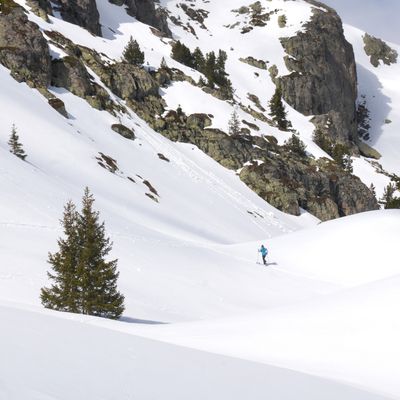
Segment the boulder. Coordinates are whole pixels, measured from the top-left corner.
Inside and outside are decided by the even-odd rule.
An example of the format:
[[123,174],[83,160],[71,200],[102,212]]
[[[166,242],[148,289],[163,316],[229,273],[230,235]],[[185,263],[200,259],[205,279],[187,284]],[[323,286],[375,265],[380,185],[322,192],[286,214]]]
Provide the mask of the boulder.
[[379,160],[382,156],[379,152],[367,144],[367,143],[360,141],[357,144],[360,152],[362,156],[374,159]]
[[66,118],[68,118],[68,114],[65,108],[65,104],[64,103],[61,99],[57,98],[52,98],[48,100],[49,105]]
[[111,127],[111,129],[122,136],[127,139],[133,140],[135,139],[135,135],[132,129],[129,128],[122,124],[113,124]]

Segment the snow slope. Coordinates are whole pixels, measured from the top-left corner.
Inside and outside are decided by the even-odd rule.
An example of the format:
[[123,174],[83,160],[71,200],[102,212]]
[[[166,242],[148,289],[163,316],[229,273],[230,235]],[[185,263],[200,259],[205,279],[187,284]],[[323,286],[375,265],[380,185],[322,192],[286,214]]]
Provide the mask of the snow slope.
[[[398,82],[398,78],[400,71],[400,65],[399,63],[388,66],[382,64],[376,68],[371,64],[369,59],[364,50],[363,36],[366,33],[356,28],[347,25],[345,28],[346,37],[353,45],[357,62],[357,69],[359,81],[359,96],[364,96],[368,107],[371,112],[371,139],[369,143],[380,152],[383,156],[380,162],[387,171],[400,174],[399,152],[400,146],[399,124],[400,110],[400,88]],[[400,42],[398,43],[387,43],[394,49],[400,54]]]
[[[0,321],[0,352],[7,363],[0,363],[0,399],[83,399],[234,398],[308,398],[379,399],[385,396],[400,398],[397,372],[399,320],[397,307],[400,270],[396,258],[400,218],[399,212],[371,213],[322,224],[306,213],[299,218],[280,213],[253,193],[233,174],[192,146],[173,143],[154,132],[133,113],[115,116],[92,109],[86,102],[61,89],[51,89],[65,103],[71,118],[67,121],[49,106],[38,92],[15,82],[4,68],[0,66],[0,188]],[[50,312],[40,307],[39,289],[47,284],[47,252],[55,251],[63,205],[71,198],[78,204],[86,184],[90,187],[114,245],[112,256],[119,259],[119,288],[126,298],[126,312],[120,322]],[[272,0],[265,7],[278,8],[288,16],[288,28],[278,28],[276,14],[266,29],[254,29],[244,42],[239,30],[247,21],[226,9],[226,3],[215,0],[208,2],[192,2],[210,11],[206,31],[196,26],[197,38],[179,27],[172,27],[175,35],[193,48],[200,44],[204,52],[225,47],[229,55],[227,66],[240,102],[255,107],[248,98],[248,93],[256,94],[265,108],[274,88],[267,72],[240,62],[239,57],[265,58],[285,73],[279,36],[294,34],[310,16],[312,7],[304,2]],[[135,36],[144,50],[150,67],[158,67],[162,57],[197,80],[200,74],[171,60],[168,40],[155,37],[147,26],[128,16],[122,8],[100,0],[98,4],[105,38],[96,38],[80,28],[53,17],[48,24],[30,12],[29,17],[44,29],[55,29],[76,42],[97,50],[118,59],[130,35]],[[392,110],[374,117],[374,133],[382,127],[383,135],[372,135],[386,169],[397,171],[397,92],[393,81],[397,67],[379,67],[379,73],[366,65],[359,46],[356,50],[361,64],[383,84],[366,94],[382,106],[382,93],[392,98]],[[225,129],[233,106],[218,100],[185,83],[176,83],[161,93],[171,109],[180,104],[185,111],[213,113],[213,126]],[[307,119],[288,107],[290,118],[315,156],[325,155],[311,140],[312,126]],[[367,184],[374,182],[380,194],[388,180],[362,158],[355,162],[356,171]],[[14,122],[28,156],[25,163],[8,153],[7,139]],[[275,135],[282,143],[288,136],[239,110],[240,117],[257,124],[263,133]],[[138,139],[130,142],[110,130],[113,123],[122,123],[134,129]],[[270,248],[270,269],[256,264],[258,247],[263,241]],[[117,160],[118,170],[115,175],[97,165],[100,152]],[[184,23],[188,22],[181,9],[177,9],[175,0],[161,2],[179,15]],[[359,43],[361,32],[349,27],[345,32],[354,43]],[[157,190],[158,203],[150,199],[146,180]],[[229,10],[251,2],[236,0],[229,2]],[[394,123],[384,127],[378,122],[387,115]],[[371,82],[360,74],[361,89]],[[52,46],[53,55],[60,58],[64,54]],[[240,20],[238,29],[223,28]],[[171,161],[160,160],[159,153]]]
[[[132,142],[121,137],[110,129],[111,124],[119,121],[107,113],[94,110],[84,101],[68,93],[58,93],[75,119],[66,120],[48,106],[38,93],[32,91],[26,85],[16,83],[5,70],[0,69],[4,93],[0,98],[0,105],[4,111],[1,117],[1,125],[7,127],[16,121],[21,140],[28,155],[26,164],[7,152],[8,131],[2,130],[1,138],[2,163],[0,173],[4,194],[0,200],[0,230],[2,238],[0,292],[4,299],[39,304],[38,291],[46,282],[47,252],[56,249],[56,239],[62,233],[59,224],[63,206],[70,197],[78,204],[85,185],[89,185],[97,200],[97,205],[115,244],[114,254],[120,259],[122,290],[127,293],[127,314],[150,313],[152,318],[176,319],[218,314],[223,310],[229,310],[233,303],[244,309],[252,304],[268,305],[269,295],[264,293],[265,279],[259,279],[258,289],[253,287],[247,304],[233,290],[238,281],[230,276],[230,268],[238,264],[242,278],[251,282],[260,272],[253,271],[253,278],[246,276],[246,268],[240,265],[240,261],[231,259],[224,265],[225,256],[212,246],[228,244],[274,236],[297,229],[314,221],[308,215],[298,218],[285,215],[267,204],[246,187],[233,172],[227,170],[191,146],[172,143],[154,132],[135,116],[126,119],[125,124],[135,128],[138,139]],[[96,161],[100,151],[117,160],[120,170],[115,175],[100,167]],[[206,272],[221,264],[220,280],[231,288],[226,294],[218,289],[218,282],[207,278]],[[197,292],[206,299],[207,307],[202,300],[196,310],[182,303],[181,298]],[[144,195],[149,191],[143,180],[148,180],[159,193],[159,204]],[[310,295],[308,291],[301,288],[297,293],[301,297]],[[160,160],[157,153],[163,153],[171,162]],[[201,293],[203,285],[210,288],[207,296]],[[159,286],[166,288],[166,292],[159,293]],[[199,272],[206,275],[199,282]],[[280,300],[292,298],[283,294]],[[132,177],[137,183],[130,182],[127,177]],[[221,304],[214,309],[210,304]]]
[[400,392],[400,383],[398,377],[398,360],[400,356],[400,348],[398,341],[400,330],[399,306],[400,302],[400,274],[395,277],[363,286],[356,289],[342,292],[314,301],[231,319],[164,326],[142,329],[144,335],[202,350],[292,369],[341,382],[346,382],[369,391],[397,399]]
[[227,398],[237,400],[246,398],[263,399],[267,396],[287,400],[299,398],[320,399],[323,392],[325,400],[383,400],[384,398],[353,387],[289,370],[188,349],[118,332],[110,329],[87,325],[81,321],[68,320],[49,314],[43,314],[1,306],[0,313],[2,328],[0,347],[2,358],[8,363],[0,362],[0,400],[30,399],[35,400],[52,399],[63,400],[112,399],[131,400],[170,399],[183,400],[189,398],[195,400]]

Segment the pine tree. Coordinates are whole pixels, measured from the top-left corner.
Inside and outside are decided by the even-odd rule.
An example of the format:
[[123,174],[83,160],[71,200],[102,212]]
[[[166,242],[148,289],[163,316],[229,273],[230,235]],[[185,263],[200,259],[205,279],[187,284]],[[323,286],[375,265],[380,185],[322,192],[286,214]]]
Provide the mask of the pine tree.
[[138,43],[136,40],[133,40],[132,36],[131,36],[129,41],[123,52],[123,58],[125,62],[138,66],[143,65],[144,61],[144,52],[142,52]]
[[199,71],[202,71],[204,68],[205,59],[203,54],[200,48],[198,46],[194,51],[192,55],[193,59],[193,67]]
[[292,136],[286,141],[284,145],[285,149],[289,151],[290,152],[297,154],[302,157],[304,157],[307,155],[306,150],[306,146],[302,140],[296,134],[292,134]]
[[332,154],[333,148],[333,144],[329,137],[325,134],[319,129],[316,129],[313,133],[313,141],[323,150],[330,155]]
[[384,207],[386,209],[396,209],[400,208],[400,198],[395,196],[396,188],[395,184],[390,183],[384,190],[383,196],[380,202]]
[[214,52],[211,52],[206,55],[206,58],[204,66],[204,70],[202,71],[206,77],[208,82],[207,82],[209,87],[213,88],[216,82],[215,81],[216,58],[216,57]]
[[227,78],[226,80],[227,75],[225,69],[225,67],[227,59],[227,54],[224,50],[219,50],[218,56],[216,60],[214,75],[215,75],[215,82],[220,86],[224,86],[226,83]]
[[162,57],[162,59],[160,65],[160,69],[169,69],[169,68],[165,59],[165,57]]
[[192,67],[193,67],[193,57],[191,52],[189,48],[179,41],[176,41],[172,46],[172,48],[171,57],[175,60],[187,66]]
[[77,227],[78,214],[75,205],[69,200],[64,209],[64,214],[61,223],[63,227],[65,239],[58,239],[59,251],[53,254],[49,253],[48,262],[52,265],[53,273],[48,273],[48,278],[54,282],[51,288],[41,288],[41,300],[43,305],[47,308],[62,311],[77,313],[79,312],[78,299],[79,296],[77,276],[77,263],[79,255],[79,241]]
[[105,258],[111,250],[112,246],[110,239],[105,237],[105,224],[99,222],[99,213],[93,210],[94,198],[86,187],[82,203],[82,210],[81,214],[77,212],[74,204],[70,202],[65,206],[64,215],[62,222],[65,238],[58,241],[59,251],[54,254],[49,254],[49,262],[52,266],[54,273],[48,273],[49,278],[54,282],[52,286],[41,290],[41,299],[44,306],[55,310],[86,314],[115,319],[121,315],[124,309],[124,296],[117,291],[117,280],[119,274],[116,270],[118,260],[106,261]]
[[345,171],[352,173],[353,172],[352,161],[350,154],[350,150],[348,146],[339,142],[332,147],[332,150],[330,154],[337,164],[342,167]]
[[105,258],[113,248],[110,239],[105,236],[105,224],[99,222],[99,212],[93,210],[94,197],[90,193],[88,188],[86,188],[82,202],[82,211],[78,219],[78,232],[81,248],[77,265],[77,271],[81,296],[80,301],[81,313],[114,319],[118,318],[124,310],[124,296],[117,291],[117,281],[119,274],[116,270],[117,268],[117,260],[110,261],[106,261]]
[[368,108],[366,103],[365,96],[362,96],[363,101],[362,102],[358,104],[357,109],[356,118],[357,116],[358,133],[359,137],[365,140],[369,140],[370,138],[370,130],[371,126],[370,123],[371,121],[370,112]]
[[12,126],[11,134],[9,139],[8,144],[10,148],[10,152],[17,156],[19,158],[23,160],[27,157],[26,153],[23,149],[22,145],[19,141],[19,137],[17,133],[17,130],[14,124]]
[[229,133],[231,136],[235,136],[239,135],[241,131],[240,120],[237,112],[236,109],[232,112],[228,125],[229,129]]
[[291,126],[290,122],[286,119],[287,113],[284,105],[282,101],[282,93],[281,88],[277,86],[274,94],[269,103],[270,107],[270,114],[269,114],[272,118],[277,124],[280,129],[285,131],[289,129]]

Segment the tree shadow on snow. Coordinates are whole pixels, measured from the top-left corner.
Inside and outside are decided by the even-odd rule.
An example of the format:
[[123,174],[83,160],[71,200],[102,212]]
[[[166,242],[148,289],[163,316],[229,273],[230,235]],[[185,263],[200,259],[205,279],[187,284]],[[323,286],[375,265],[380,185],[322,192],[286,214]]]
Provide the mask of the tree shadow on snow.
[[137,324],[154,325],[158,325],[169,324],[166,322],[157,321],[149,320],[139,319],[128,317],[121,317],[119,320],[119,321],[128,323]]
[[367,142],[372,146],[374,146],[384,132],[385,120],[386,121],[391,110],[391,99],[382,92],[383,86],[376,75],[358,63],[357,68],[359,87],[359,97],[362,102],[361,96],[366,94],[366,105],[371,114],[371,119],[370,138]]

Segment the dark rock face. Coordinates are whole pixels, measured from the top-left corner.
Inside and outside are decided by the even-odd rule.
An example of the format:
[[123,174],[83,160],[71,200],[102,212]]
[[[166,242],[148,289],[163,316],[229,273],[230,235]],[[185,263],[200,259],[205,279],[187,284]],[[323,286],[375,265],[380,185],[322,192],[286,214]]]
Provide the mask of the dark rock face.
[[135,100],[136,101],[141,101],[148,96],[159,96],[159,87],[157,83],[145,69],[126,63],[115,63],[107,68],[101,76],[102,81],[117,95],[123,99]]
[[26,16],[22,7],[18,6],[13,1],[8,1],[9,5],[14,5],[5,12],[0,13],[0,63],[10,70],[13,77],[20,82],[27,82],[30,86],[43,88],[47,87],[50,81],[50,57],[48,45],[39,28],[35,23],[30,22]]
[[99,110],[113,110],[113,103],[106,90],[94,82],[92,78],[87,71],[85,65],[76,57],[72,56],[68,56],[61,59],[52,61],[52,74],[51,85],[58,87],[62,87],[68,90],[72,93],[84,99],[89,102],[91,106]]
[[95,94],[95,91],[93,87],[88,73],[84,65],[75,57],[68,56],[61,59],[52,61],[52,86],[61,87],[68,89],[72,93],[80,97],[90,96]]
[[312,18],[306,26],[306,31],[298,33],[295,37],[281,39],[282,44],[289,56],[285,61],[291,74],[281,77],[277,83],[281,85],[283,97],[295,109],[305,115],[315,115],[314,124],[325,132],[336,142],[348,143],[357,141],[357,133],[356,114],[357,84],[356,65],[352,46],[345,40],[341,19],[334,10],[326,7],[326,11],[314,9]]
[[154,27],[156,28],[171,38],[171,32],[168,27],[167,18],[166,12],[161,8],[156,9],[155,6],[154,0],[108,0],[112,3],[120,6],[125,5],[127,6],[127,10],[130,15],[135,17],[139,21]]
[[62,18],[66,21],[80,26],[86,29],[90,32],[97,36],[101,36],[101,26],[99,22],[99,15],[96,4],[96,0],[58,0],[57,3],[59,5]]

